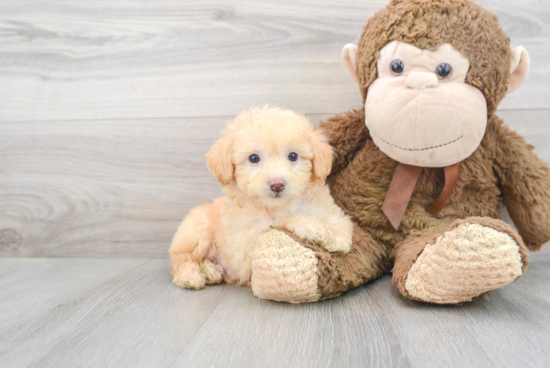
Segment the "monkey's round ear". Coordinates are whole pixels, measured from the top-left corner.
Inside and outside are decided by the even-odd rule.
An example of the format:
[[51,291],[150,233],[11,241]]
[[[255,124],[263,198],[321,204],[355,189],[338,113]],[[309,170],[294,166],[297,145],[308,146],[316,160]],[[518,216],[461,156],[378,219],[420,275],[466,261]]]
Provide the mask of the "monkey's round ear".
[[343,49],[341,54],[342,60],[346,68],[349,73],[354,79],[358,81],[358,79],[356,71],[356,67],[357,45],[350,44],[346,44]]
[[508,88],[508,92],[512,92],[519,88],[523,83],[526,79],[529,73],[530,65],[530,57],[526,50],[520,46],[511,50],[510,59],[510,76],[507,84]]
[[233,179],[234,169],[231,159],[231,153],[232,141],[226,132],[223,137],[219,139],[206,155],[207,165],[210,171],[222,185],[229,185]]

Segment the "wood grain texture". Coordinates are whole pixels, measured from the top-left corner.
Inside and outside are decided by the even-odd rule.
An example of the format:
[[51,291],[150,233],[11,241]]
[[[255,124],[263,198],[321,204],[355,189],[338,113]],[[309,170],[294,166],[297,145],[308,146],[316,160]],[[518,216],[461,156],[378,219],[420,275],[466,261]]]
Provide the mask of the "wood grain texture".
[[550,254],[534,259],[526,276],[481,300],[461,306],[438,306],[410,301],[399,295],[388,276],[349,292],[334,300],[310,304],[294,305],[265,301],[254,297],[249,288],[229,285],[210,286],[200,291],[183,290],[172,285],[166,260],[109,259],[0,259],[0,361],[3,367],[190,367],[531,367],[546,367],[550,358],[547,347],[550,342],[550,291],[547,280],[550,276]]
[[[35,257],[166,257],[168,245],[179,223],[193,206],[212,200],[221,194],[221,187],[209,173],[203,158],[230,117],[215,118],[204,118],[29,122],[0,123],[1,136],[0,145],[0,256]],[[499,114],[515,129],[526,136],[527,140],[537,146],[535,150],[543,160],[550,163],[550,130],[546,127],[550,110],[523,110],[519,111],[504,111]],[[329,115],[312,115],[311,120],[315,122]]]
[[[274,104],[312,114],[341,112],[361,106],[358,88],[345,71],[340,60],[340,52],[344,44],[357,41],[366,20],[386,4],[387,0],[363,1],[300,0],[295,2],[241,1],[120,0],[116,1],[22,0],[0,2],[0,121],[24,121],[222,116],[231,116],[252,105]],[[509,96],[501,105],[501,109],[531,109],[548,108],[550,77],[546,65],[550,57],[550,3],[542,0],[481,0],[480,3],[497,14],[513,45],[523,45],[530,51],[532,63],[531,76],[520,91]]]

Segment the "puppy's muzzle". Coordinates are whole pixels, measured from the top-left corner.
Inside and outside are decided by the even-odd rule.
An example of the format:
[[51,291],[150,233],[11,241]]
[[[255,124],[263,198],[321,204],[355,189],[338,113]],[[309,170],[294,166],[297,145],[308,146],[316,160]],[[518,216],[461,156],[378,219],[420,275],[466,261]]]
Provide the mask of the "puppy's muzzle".
[[274,179],[269,181],[269,184],[271,191],[277,194],[281,192],[285,189],[286,182],[282,179]]

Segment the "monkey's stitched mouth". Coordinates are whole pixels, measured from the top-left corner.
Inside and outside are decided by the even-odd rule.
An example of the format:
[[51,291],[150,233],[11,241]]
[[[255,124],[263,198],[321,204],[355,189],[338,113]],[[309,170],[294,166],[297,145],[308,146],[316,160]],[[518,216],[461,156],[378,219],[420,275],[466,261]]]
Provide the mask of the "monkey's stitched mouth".
[[386,141],[378,136],[379,135],[374,134],[375,136],[383,142],[391,146],[402,150],[411,151],[423,151],[425,150],[434,149],[449,145],[458,141],[464,137],[462,136],[461,136],[449,142],[434,146],[424,148],[416,149],[406,148],[398,146]]

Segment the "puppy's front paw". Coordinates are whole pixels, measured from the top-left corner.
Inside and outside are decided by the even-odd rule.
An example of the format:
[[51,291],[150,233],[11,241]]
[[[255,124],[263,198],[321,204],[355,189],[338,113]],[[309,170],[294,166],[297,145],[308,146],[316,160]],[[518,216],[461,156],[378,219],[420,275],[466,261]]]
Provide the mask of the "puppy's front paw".
[[[283,228],[293,233],[301,239],[310,243],[317,243],[326,244],[330,243],[332,239],[332,235],[328,228],[315,218],[301,216],[299,217],[293,217],[284,221],[282,224]],[[278,228],[278,223],[273,226]]]
[[180,287],[189,289],[193,289],[198,290],[204,288],[206,283],[206,278],[201,272],[199,266],[196,262],[188,261],[189,262],[180,263],[177,268],[172,270],[173,279],[173,283]]
[[331,242],[325,244],[324,247],[326,249],[330,252],[342,252],[347,253],[351,250],[352,242],[351,237],[347,237],[339,236],[338,237],[334,237]]

